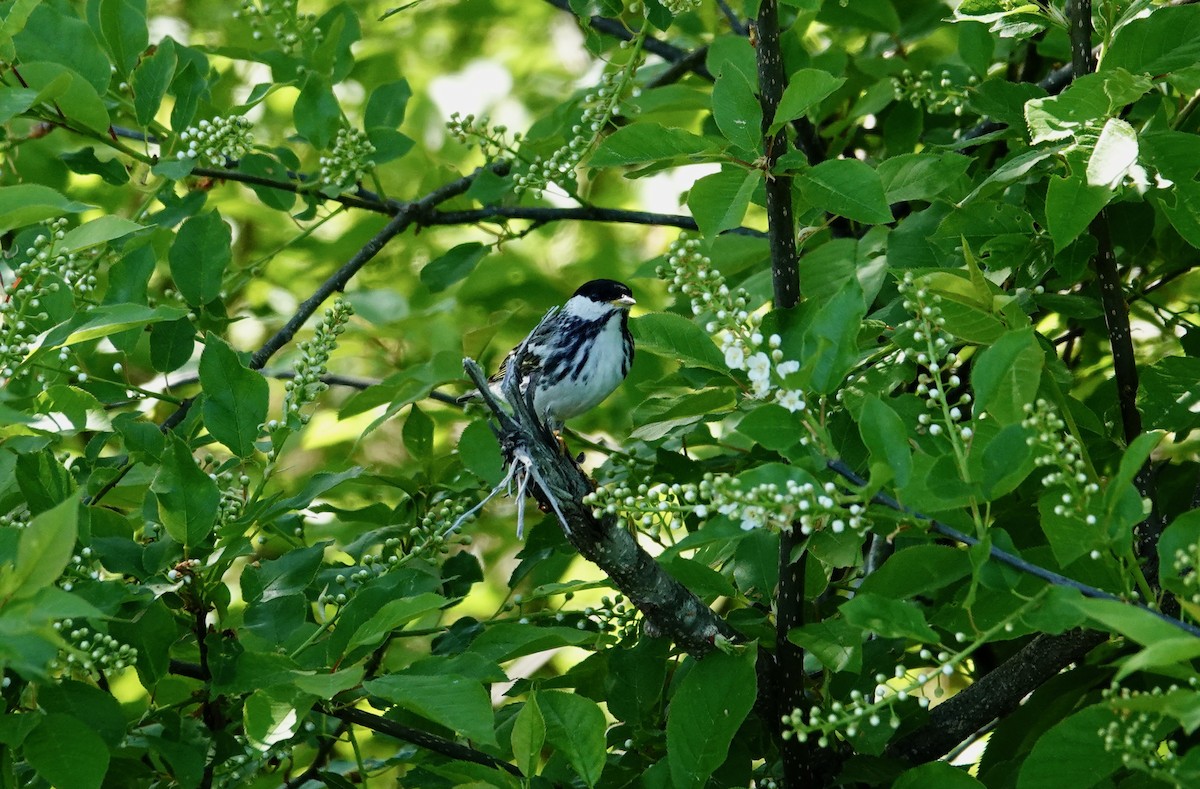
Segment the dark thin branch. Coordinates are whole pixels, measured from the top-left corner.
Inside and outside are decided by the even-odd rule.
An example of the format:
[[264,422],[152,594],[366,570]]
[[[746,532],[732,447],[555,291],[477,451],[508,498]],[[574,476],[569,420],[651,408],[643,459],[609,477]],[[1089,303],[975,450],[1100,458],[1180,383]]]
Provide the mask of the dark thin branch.
[[[715,649],[716,639],[741,640],[741,636],[688,589],[671,576],[637,542],[628,530],[611,514],[598,519],[582,499],[594,490],[594,483],[572,459],[554,435],[535,416],[529,402],[516,391],[518,375],[505,382],[506,398],[512,406],[512,415],[491,395],[484,373],[472,359],[464,359],[464,368],[495,418],[496,431],[508,462],[523,468],[521,458],[527,458],[534,481],[528,488],[543,510],[561,514],[561,524],[568,540],[584,557],[598,566],[644,615],[647,630],[672,639],[683,650],[698,659]],[[519,361],[512,361],[508,369],[520,369]]]
[[[791,309],[800,302],[798,257],[792,208],[792,177],[774,173],[775,164],[787,148],[787,139],[782,130],[772,133],[771,127],[788,80],[782,62],[777,0],[762,0],[755,24],[757,65],[761,104],[766,203],[774,300],[776,309]],[[776,601],[774,690],[776,695],[775,721],[805,705],[804,650],[788,638],[791,631],[805,624],[805,540],[796,528],[781,533],[778,562],[779,580]],[[828,776],[823,773],[831,761],[813,759],[812,746],[794,739],[778,738],[777,743],[782,756],[785,786],[825,785]]]
[[[989,553],[990,558],[1054,585],[1074,589],[1085,597],[1116,602],[1145,612],[1190,635],[1200,637],[1200,628],[1170,616],[1140,603],[1122,599],[1108,592],[1080,582],[1034,564],[991,545]],[[903,505],[894,498],[884,493],[878,493],[871,499],[873,503],[928,523],[934,533],[964,545],[973,546],[979,544],[980,540],[957,530],[948,525]],[[857,486],[866,488],[867,482],[840,460],[827,460],[826,465],[832,471]]]
[[[330,296],[343,290],[353,277],[382,250],[387,243],[415,223],[423,221],[438,204],[464,193],[474,181],[480,170],[444,185],[417,200],[407,204],[369,241],[347,262],[322,283],[313,294],[300,305],[293,317],[252,356],[249,365],[251,369],[262,369],[270,358],[292,339],[302,326]],[[507,172],[508,165],[497,163],[490,166],[495,173]]]
[[[452,741],[356,708],[340,708],[329,702],[319,702],[312,708],[323,714],[400,740],[414,744],[453,759],[475,763],[503,770],[517,777],[524,777],[519,769],[490,755]],[[171,658],[169,665],[170,673],[207,682],[212,678],[200,665]]]
[[[623,40],[632,40],[636,34],[618,20],[599,16],[590,16],[585,22],[597,32]],[[648,35],[643,44],[644,49],[670,62],[677,62],[687,57],[688,51]],[[574,16],[568,0],[544,0],[549,4]],[[698,75],[710,81],[714,78],[702,63],[692,70]]]
[[736,13],[725,0],[717,0],[717,4],[729,23],[732,31],[742,36],[746,36],[749,31],[749,25],[738,17]]
[[[563,221],[583,221],[621,223],[674,227],[695,231],[698,227],[694,219],[688,216],[589,206],[565,208],[509,206],[489,206],[477,209],[456,211],[433,211],[420,222],[424,226],[471,224],[490,220],[522,219],[540,222]],[[727,231],[734,234],[763,237],[765,233],[755,229],[740,227]]]
[[324,714],[418,746],[455,760],[470,762],[505,771],[519,778],[524,777],[520,770],[515,766],[483,752],[458,743],[399,723],[390,719],[352,707],[340,708],[326,702],[318,702],[313,708]]

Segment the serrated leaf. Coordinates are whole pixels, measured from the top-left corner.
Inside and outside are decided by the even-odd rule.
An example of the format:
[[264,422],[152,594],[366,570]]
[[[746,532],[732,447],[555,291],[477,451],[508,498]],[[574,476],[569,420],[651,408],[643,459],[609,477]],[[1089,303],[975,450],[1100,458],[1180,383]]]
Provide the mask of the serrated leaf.
[[0,232],[5,232],[66,214],[82,212],[92,206],[68,199],[53,189],[39,184],[20,184],[0,187]]
[[437,293],[466,278],[489,251],[489,247],[477,242],[469,242],[456,246],[423,267],[420,273],[421,282],[433,292]]
[[805,115],[809,110],[841,87],[846,81],[846,77],[836,77],[825,70],[807,68],[796,71],[789,75],[787,85],[778,104],[775,117],[769,129],[769,134],[775,134],[788,123]]
[[151,487],[157,498],[159,518],[173,540],[188,547],[199,545],[209,534],[215,524],[220,497],[216,482],[200,469],[186,444],[177,437],[171,436],[160,467]]
[[741,70],[735,67],[728,67],[723,69],[714,84],[712,93],[713,117],[718,127],[729,142],[747,152],[756,153],[761,152],[763,143],[762,128],[762,109],[748,78]]
[[1174,7],[1159,7],[1147,16],[1134,19],[1117,30],[1112,42],[1105,52],[1100,68],[1106,70],[1120,68],[1135,73],[1146,73],[1156,76],[1193,66],[1200,60],[1200,9],[1192,5]]
[[754,170],[727,169],[698,179],[690,189],[687,204],[702,234],[709,239],[714,239],[721,232],[740,225],[754,193],[761,182],[761,172]]
[[1004,424],[1016,423],[1024,418],[1024,406],[1035,398],[1041,380],[1044,353],[1032,328],[1004,334],[996,343],[982,352],[971,369],[971,380],[976,398],[975,406],[979,410],[986,410]]
[[216,299],[219,295],[225,270],[231,259],[231,230],[217,211],[210,211],[187,219],[179,229],[168,255],[171,273],[179,293],[193,306],[202,306]]
[[348,652],[356,647],[367,645],[372,646],[381,642],[385,636],[408,622],[438,610],[447,605],[449,601],[439,595],[431,593],[424,593],[413,597],[390,601],[370,618],[356,629],[347,644],[345,652]]
[[85,223],[68,231],[55,248],[57,254],[69,254],[78,252],[106,242],[121,238],[144,228],[144,226],[124,218],[111,215],[106,215]]
[[604,714],[595,701],[576,694],[549,691],[539,694],[539,705],[545,724],[546,740],[564,755],[573,768],[589,787],[596,785],[605,766],[606,750],[605,733],[607,725]]
[[368,692],[411,712],[442,725],[484,745],[497,745],[491,701],[479,680],[458,676],[423,676],[408,674],[393,674],[365,682],[364,687]]
[[57,789],[100,789],[110,763],[109,749],[97,733],[74,716],[60,713],[52,713],[42,718],[37,727],[27,735],[23,743],[23,755],[42,778]]
[[255,451],[255,443],[266,420],[269,403],[269,388],[264,376],[247,368],[228,344],[210,332],[206,337],[199,365],[199,377],[205,396],[203,407],[204,423],[210,434],[240,457],[250,457]]
[[185,310],[175,307],[162,306],[153,308],[139,304],[112,304],[98,306],[84,312],[48,331],[38,347],[45,350],[76,344],[111,335],[135,328],[183,319],[186,314]]
[[536,693],[531,693],[515,719],[510,739],[514,757],[518,767],[527,778],[535,775],[541,758],[541,753],[546,737],[546,724],[538,704]]
[[174,75],[177,61],[173,39],[167,38],[158,44],[156,51],[148,57],[144,58],[134,71],[132,77],[132,86],[135,116],[139,125],[143,127],[149,126],[153,121]]
[[1092,187],[1101,186],[1111,189],[1117,187],[1138,161],[1139,146],[1137,133],[1129,123],[1119,118],[1109,118],[1103,127],[1087,164],[1086,171],[1087,184]]
[[104,41],[120,74],[126,76],[134,69],[142,52],[146,49],[149,43],[146,0],[100,0],[98,14]]
[[668,712],[667,728],[667,758],[673,785],[679,789],[694,789],[703,786],[713,771],[725,761],[734,735],[753,706],[757,687],[757,679],[754,668],[756,653],[752,648],[739,655],[712,652],[691,669],[675,689]]
[[9,567],[0,563],[0,600],[28,598],[57,580],[70,561],[76,542],[79,503],[76,496],[71,496],[56,506],[35,516],[19,535],[13,564]]
[[714,141],[690,133],[682,129],[665,127],[657,123],[639,122],[621,128],[605,138],[586,163],[592,167],[625,166],[658,162],[687,162],[704,161],[718,154],[720,149]]
[[936,642],[938,636],[928,625],[920,608],[915,604],[902,600],[897,600],[872,593],[860,593],[840,606],[839,611],[849,623],[887,638],[907,638],[926,643]]
[[911,474],[912,466],[911,450],[908,445],[907,429],[902,418],[876,395],[867,395],[858,419],[860,433],[864,443],[870,451],[872,458],[883,463],[890,469],[897,484],[902,487],[907,485]]
[[630,328],[635,340],[636,348],[679,361],[686,366],[694,366],[722,372],[728,371],[721,353],[708,335],[691,321],[672,313],[652,313],[630,320]]
[[1114,192],[1106,185],[1089,185],[1077,176],[1052,176],[1048,182],[1045,207],[1047,229],[1053,240],[1056,253],[1063,250],[1086,230],[1092,221],[1114,196]]
[[894,220],[887,202],[879,174],[867,164],[856,159],[834,159],[822,162],[797,177],[797,182],[804,197],[810,204],[824,211],[866,224],[890,223]]

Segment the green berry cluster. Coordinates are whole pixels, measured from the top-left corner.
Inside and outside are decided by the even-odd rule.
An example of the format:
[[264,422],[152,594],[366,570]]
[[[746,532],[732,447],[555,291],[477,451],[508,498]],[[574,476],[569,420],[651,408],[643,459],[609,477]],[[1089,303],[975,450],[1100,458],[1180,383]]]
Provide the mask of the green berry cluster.
[[85,298],[96,288],[96,278],[92,272],[95,257],[72,253],[64,254],[55,249],[65,237],[67,220],[60,218],[50,222],[15,259],[10,279],[6,277],[0,292],[0,381],[13,378],[30,352],[43,323],[49,319],[42,300],[60,290],[60,279],[79,297]]
[[285,383],[284,412],[283,421],[271,420],[265,426],[268,431],[273,433],[283,428],[297,429],[308,422],[309,417],[301,411],[329,387],[321,379],[327,372],[326,366],[332,352],[337,346],[337,338],[345,332],[347,323],[353,314],[353,306],[339,297],[333,305],[325,310],[323,320],[317,327],[313,338],[299,343],[300,356],[295,363],[293,378]]
[[1161,713],[1142,707],[1147,703],[1157,706],[1166,704],[1164,697],[1179,690],[1178,686],[1156,687],[1145,693],[1120,687],[1115,684],[1102,693],[1107,703],[1120,717],[1097,731],[1106,752],[1119,754],[1124,767],[1148,774],[1167,785],[1183,787],[1190,784],[1183,777],[1184,773],[1178,757],[1179,742],[1167,735],[1178,729],[1177,725]]
[[623,595],[618,594],[613,598],[606,596],[602,597],[599,606],[586,606],[583,611],[584,616],[593,621],[600,632],[608,634],[619,640],[625,640],[636,636],[640,614],[639,610],[635,606],[626,603]]
[[658,527],[668,529],[679,524],[681,517],[690,514],[702,520],[720,514],[738,522],[743,530],[766,528],[785,531],[798,527],[805,536],[824,528],[836,533],[850,532],[863,533],[869,526],[865,509],[858,494],[841,490],[830,481],[821,485],[789,478],[782,484],[767,481],[746,487],[736,477],[707,473],[699,483],[660,483],[655,485],[620,483],[602,486],[584,497],[583,503],[593,508],[593,513],[596,518],[619,513],[631,518],[643,528]]
[[621,47],[634,50],[626,63],[618,70],[606,73],[598,86],[583,97],[581,117],[570,127],[570,135],[565,143],[546,157],[538,156],[526,163],[515,179],[515,190],[518,195],[529,191],[537,198],[552,184],[558,184],[572,194],[577,184],[576,169],[586,154],[590,152],[609,125],[620,102],[629,91],[634,75],[641,63],[642,47],[648,25],[631,40],[621,42]]
[[252,30],[252,36],[257,41],[265,39],[267,29],[282,51],[290,54],[295,52],[307,38],[317,45],[324,39],[324,33],[317,25],[317,16],[312,13],[299,13],[298,8],[298,0],[269,0],[260,4],[254,0],[242,0],[240,9],[233,12],[234,19],[247,18]]
[[319,158],[320,169],[319,178],[324,194],[336,195],[355,185],[363,179],[373,166],[372,156],[377,151],[365,132],[348,126],[344,126],[338,130],[332,150]]
[[[1024,405],[1025,418],[1021,424],[1033,433],[1025,439],[1027,444],[1035,449],[1035,467],[1049,469],[1042,479],[1043,487],[1060,491],[1053,509],[1054,515],[1081,518],[1087,526],[1095,526],[1098,520],[1092,509],[1100,487],[1089,475],[1081,444],[1049,401],[1040,398],[1034,403]],[[1093,558],[1099,558],[1099,553],[1094,551]]]
[[451,137],[470,148],[476,145],[487,161],[497,161],[516,157],[516,147],[523,138],[519,132],[514,133],[510,142],[507,127],[502,125],[492,126],[487,116],[477,117],[473,114],[462,115],[455,111],[445,126]]
[[915,75],[911,70],[905,69],[900,76],[892,78],[895,97],[897,101],[908,101],[914,108],[923,106],[931,113],[951,113],[958,117],[963,114],[969,93],[978,83],[978,79],[973,75],[969,76],[964,84],[958,84],[949,70],[943,70],[937,77],[927,69]]
[[79,671],[91,676],[97,676],[101,673],[122,670],[135,664],[137,660],[138,650],[126,644],[121,643],[111,636],[92,630],[85,625],[76,627],[71,618],[54,623],[53,628],[61,634],[68,644],[50,664],[51,669],[71,673]]
[[253,148],[253,139],[251,134],[252,122],[243,116],[228,116],[202,120],[194,126],[190,126],[180,133],[179,141],[185,148],[177,153],[178,160],[189,159],[217,167],[224,167],[241,159]]
[[702,0],[663,0],[663,4],[672,15],[679,15],[696,9],[702,4]]

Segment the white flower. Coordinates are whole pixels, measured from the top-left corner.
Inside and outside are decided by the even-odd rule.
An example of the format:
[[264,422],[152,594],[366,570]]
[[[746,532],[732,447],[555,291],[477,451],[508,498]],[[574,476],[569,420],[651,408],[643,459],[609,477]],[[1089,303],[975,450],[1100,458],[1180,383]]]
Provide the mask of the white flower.
[[793,413],[806,409],[806,404],[799,390],[790,390],[782,390],[778,396],[778,403],[788,410]]
[[732,370],[740,370],[745,368],[745,353],[742,347],[736,344],[731,344],[725,347],[725,364]]
[[766,382],[770,380],[771,364],[770,358],[763,352],[759,352],[750,357],[747,363],[748,376],[753,383]]
[[770,394],[772,387],[769,377],[752,381],[752,389],[755,397],[760,398],[764,398]]
[[788,360],[779,363],[776,367],[777,372],[781,377],[785,377],[800,370],[800,363],[795,360]]

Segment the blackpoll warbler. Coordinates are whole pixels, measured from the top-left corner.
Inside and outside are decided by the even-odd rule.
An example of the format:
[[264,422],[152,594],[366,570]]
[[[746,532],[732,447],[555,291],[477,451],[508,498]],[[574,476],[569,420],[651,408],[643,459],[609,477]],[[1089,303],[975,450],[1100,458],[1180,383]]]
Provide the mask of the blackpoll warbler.
[[[583,284],[562,307],[548,314],[523,343],[526,351],[520,373],[520,391],[525,392],[531,380],[535,382],[533,401],[535,413],[552,429],[559,429],[565,421],[589,410],[604,400],[627,376],[634,354],[634,343],[628,328],[628,313],[635,300],[628,285],[613,280],[597,279]],[[499,371],[489,379],[490,387],[499,400],[504,400],[501,388],[506,369],[519,346],[502,361]],[[478,391],[471,391],[458,399],[462,402],[478,397]]]

